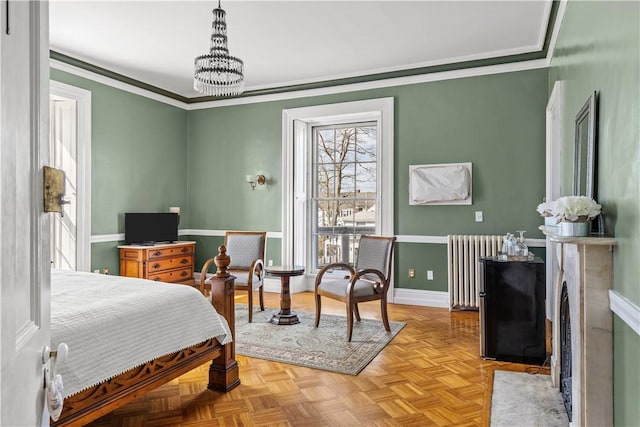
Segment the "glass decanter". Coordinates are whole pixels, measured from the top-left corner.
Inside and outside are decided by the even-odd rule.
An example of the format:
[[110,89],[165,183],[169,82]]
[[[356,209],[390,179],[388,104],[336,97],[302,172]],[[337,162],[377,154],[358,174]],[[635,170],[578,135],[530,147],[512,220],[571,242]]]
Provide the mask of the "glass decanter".
[[517,230],[517,231],[520,235],[517,240],[516,246],[515,255],[520,257],[524,257],[528,256],[529,251],[527,246],[524,241],[525,241],[524,236],[525,230]]

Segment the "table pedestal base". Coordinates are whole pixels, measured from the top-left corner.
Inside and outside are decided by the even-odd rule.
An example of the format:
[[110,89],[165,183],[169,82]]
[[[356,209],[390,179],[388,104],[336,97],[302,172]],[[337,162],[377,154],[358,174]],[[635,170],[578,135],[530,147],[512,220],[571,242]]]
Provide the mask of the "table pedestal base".
[[298,276],[304,274],[304,267],[298,266],[274,266],[265,268],[267,274],[278,276],[281,278],[281,291],[280,306],[281,310],[273,315],[270,322],[277,325],[291,325],[301,323],[296,313],[291,311],[290,280],[290,276]]
[[295,312],[283,313],[282,312],[274,313],[270,321],[271,323],[279,325],[291,325],[300,323],[298,316]]

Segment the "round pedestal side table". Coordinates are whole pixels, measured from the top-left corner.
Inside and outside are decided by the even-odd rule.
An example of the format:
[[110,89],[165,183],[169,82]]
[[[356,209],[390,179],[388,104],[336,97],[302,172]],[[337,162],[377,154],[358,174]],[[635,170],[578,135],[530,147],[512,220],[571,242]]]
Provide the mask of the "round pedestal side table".
[[290,277],[304,274],[305,267],[297,265],[283,265],[281,266],[273,266],[265,267],[265,271],[268,275],[280,277],[281,281],[280,311],[278,313],[274,313],[270,321],[275,324],[280,325],[291,325],[301,323],[296,313],[291,311],[290,281]]

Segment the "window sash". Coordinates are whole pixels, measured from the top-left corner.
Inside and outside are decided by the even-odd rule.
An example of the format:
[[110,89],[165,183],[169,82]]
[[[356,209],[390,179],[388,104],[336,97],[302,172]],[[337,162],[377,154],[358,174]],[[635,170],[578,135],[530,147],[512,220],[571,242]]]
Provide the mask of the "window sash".
[[[362,225],[355,221],[356,213],[367,210],[378,203],[377,191],[379,184],[379,133],[377,121],[362,122],[317,125],[312,127],[311,132],[310,169],[311,173],[310,186],[310,208],[308,225],[311,237],[308,249],[308,264],[315,272],[324,265],[335,262],[355,263],[357,241],[362,234],[376,234],[379,211],[375,211],[373,219],[368,219]],[[340,178],[340,189],[346,184],[349,191],[337,191],[337,183]],[[351,175],[339,176],[338,169],[342,171],[350,169]],[[339,131],[352,130],[351,134],[339,136]],[[325,137],[326,146],[321,149],[321,136]],[[357,180],[360,173],[364,175],[365,179]],[[368,128],[369,132],[361,133],[362,128]],[[361,192],[368,187],[374,191]],[[368,173],[373,179],[366,179]],[[365,136],[359,140],[359,134]],[[346,137],[348,145],[344,147]],[[322,178],[321,170],[325,172]]]

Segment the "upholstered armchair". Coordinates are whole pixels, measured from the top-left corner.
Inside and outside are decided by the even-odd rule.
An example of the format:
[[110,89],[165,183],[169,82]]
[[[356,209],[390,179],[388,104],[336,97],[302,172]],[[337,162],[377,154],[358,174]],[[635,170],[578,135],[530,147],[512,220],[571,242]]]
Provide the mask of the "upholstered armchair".
[[[321,313],[321,296],[341,301],[346,304],[347,316],[347,340],[351,342],[353,327],[353,318],[361,320],[358,308],[358,303],[379,300],[381,305],[382,320],[385,328],[390,333],[390,327],[387,312],[387,293],[389,286],[395,237],[388,237],[364,235],[359,238],[358,252],[355,267],[345,263],[336,263],[327,265],[320,270],[316,277],[314,290],[316,311],[315,322],[315,328],[319,325]],[[336,275],[333,270],[346,270],[349,274],[345,276]]]
[[[235,290],[248,291],[248,322],[252,323],[253,307],[253,292],[257,289],[259,296],[260,311],[264,311],[264,297],[263,293],[264,271],[264,262],[266,239],[266,232],[260,232],[228,231],[225,236],[224,245],[226,248],[226,253],[230,258],[230,263],[227,268],[229,273],[235,277]],[[207,286],[209,285],[206,279],[206,273],[213,259],[213,258],[205,262],[200,278],[200,290],[204,293]]]

